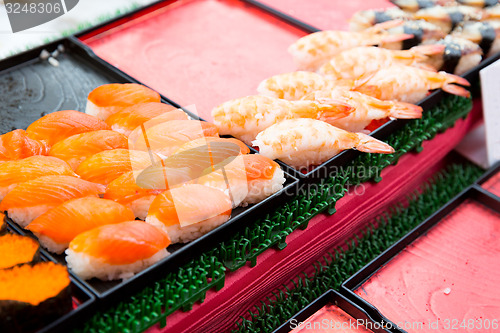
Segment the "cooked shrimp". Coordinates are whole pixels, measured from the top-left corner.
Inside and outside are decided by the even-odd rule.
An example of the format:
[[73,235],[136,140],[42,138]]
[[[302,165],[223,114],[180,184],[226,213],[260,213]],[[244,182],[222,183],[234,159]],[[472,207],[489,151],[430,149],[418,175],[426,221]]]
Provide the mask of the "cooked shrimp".
[[377,47],[357,47],[339,53],[321,67],[317,72],[331,79],[337,80],[342,79],[347,79],[354,80],[383,68],[388,67],[394,64],[411,65],[428,59],[425,54],[442,54],[445,48],[445,45],[426,45],[415,47],[409,50],[390,50]]
[[482,10],[478,8],[466,6],[437,6],[433,7],[425,8],[418,11],[414,15],[416,19],[423,19],[440,27],[444,33],[450,33],[457,25],[465,21],[478,21],[482,19],[484,15]]
[[452,6],[457,4],[457,0],[390,0],[390,2],[402,9],[406,11],[414,12],[419,10],[419,9],[437,6]]
[[356,91],[351,91],[344,89],[335,89],[314,92],[304,97],[304,99],[311,100],[316,100],[320,102],[324,99],[328,100],[333,99],[345,102],[355,107],[355,111],[350,114],[346,117],[329,122],[333,126],[352,132],[358,132],[362,131],[374,120],[378,120],[388,118],[412,119],[421,118],[422,114],[422,108],[412,104],[394,101],[383,101]]
[[366,46],[399,41],[411,38],[413,35],[401,34],[391,35],[384,30],[401,24],[403,21],[399,20],[395,20],[378,24],[367,30],[360,32],[332,31],[322,31],[310,34],[301,38],[289,47],[288,51],[294,58],[298,69],[305,70],[315,70],[321,66],[326,61],[341,51],[358,46]]
[[349,31],[362,31],[371,27],[377,24],[382,23],[388,21],[399,19],[408,20],[412,19],[412,15],[396,7],[389,8],[364,10],[359,11],[354,14],[349,21]]
[[222,135],[227,134],[232,135],[249,144],[254,139],[257,134],[275,123],[286,119],[299,118],[312,118],[327,121],[348,115],[353,109],[352,107],[340,102],[332,101],[328,101],[328,104],[311,101],[290,101],[266,96],[256,95],[233,100],[226,102],[212,110],[212,116]]
[[363,152],[376,153],[393,153],[394,149],[390,146],[376,139],[365,134],[348,132],[321,121],[303,118],[305,119],[292,119],[283,121],[272,126],[260,133],[252,143],[259,148],[261,154],[271,159],[278,159],[298,169],[307,168],[310,166],[320,164],[342,151],[346,149],[356,149]]
[[436,44],[443,45],[445,48],[443,53],[429,56],[423,63],[437,70],[441,70],[450,73],[461,75],[479,64],[482,59],[482,50],[477,44],[465,39],[448,35],[443,39],[435,43]]
[[304,96],[314,91],[327,89],[332,86],[332,81],[317,73],[304,71],[297,71],[294,72],[279,74],[264,80],[258,86],[257,91],[262,95],[293,101],[301,99]]
[[470,97],[470,92],[464,88],[459,86],[453,85],[453,83],[469,86],[469,82],[464,78],[444,72],[434,72],[409,66],[394,65],[390,67],[381,69],[358,86],[353,87],[353,89],[384,100],[396,100],[411,103],[415,103],[421,100],[427,95],[428,91],[441,88],[448,93],[466,97]]
[[405,49],[409,49],[422,43],[436,41],[442,38],[446,35],[441,29],[440,27],[424,20],[412,20],[410,21],[406,21],[400,25],[386,30],[390,34],[410,34],[414,36],[406,40],[380,44],[379,46],[385,48],[398,50]]
[[500,51],[500,22],[496,21],[489,21],[487,22],[466,22],[458,27],[452,32],[452,36],[466,39],[477,44],[481,47],[483,54],[488,57]]

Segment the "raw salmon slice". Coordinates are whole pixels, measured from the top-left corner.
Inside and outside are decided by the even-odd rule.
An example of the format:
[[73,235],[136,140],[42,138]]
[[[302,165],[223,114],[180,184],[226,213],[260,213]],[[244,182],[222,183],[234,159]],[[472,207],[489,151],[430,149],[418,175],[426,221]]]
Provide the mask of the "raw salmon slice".
[[22,159],[28,157],[39,155],[48,155],[49,147],[43,142],[29,138],[27,134],[24,130],[18,129],[0,136],[0,163],[5,161]]
[[76,170],[81,163],[87,158],[100,152],[113,149],[128,148],[128,140],[126,136],[111,130],[99,130],[75,135],[58,142],[51,149],[49,155],[59,158],[67,162],[73,170]]
[[31,138],[45,142],[51,146],[60,141],[71,136],[82,133],[99,130],[110,130],[109,126],[104,122],[97,118],[78,111],[70,110],[62,111],[51,113],[39,119],[31,124],[26,131]]

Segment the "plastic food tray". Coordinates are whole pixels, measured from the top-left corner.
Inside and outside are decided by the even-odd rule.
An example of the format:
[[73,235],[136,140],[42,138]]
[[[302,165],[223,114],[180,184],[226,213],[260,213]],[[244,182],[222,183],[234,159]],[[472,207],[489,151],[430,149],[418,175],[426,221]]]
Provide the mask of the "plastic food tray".
[[397,327],[391,319],[386,317],[374,306],[361,297],[357,295],[354,291],[358,289],[376,273],[393,259],[410,244],[421,236],[425,235],[429,230],[441,221],[465,201],[470,199],[474,202],[481,204],[495,211],[500,213],[500,202],[499,198],[479,187],[473,185],[463,191],[452,200],[397,242],[347,280],[342,286],[341,292],[354,301],[354,303],[370,314],[373,319],[381,322],[382,320],[392,325],[391,331],[396,332],[405,332],[404,330],[395,328]]
[[[5,117],[2,123],[4,132],[17,128],[24,128],[44,114],[64,109],[73,109],[84,111],[87,96],[90,91],[101,84],[116,82],[122,83],[138,81],[120,71],[96,56],[90,49],[74,38],[68,38],[46,45],[0,62],[0,74],[1,82],[22,82],[26,84],[12,84],[2,97],[11,107],[0,110],[0,116]],[[94,293],[102,304],[112,304],[144,288],[206,250],[212,249],[213,245],[225,240],[274,208],[285,201],[287,197],[296,193],[298,179],[285,173],[286,183],[283,189],[259,203],[243,208],[233,210],[231,219],[226,223],[193,242],[183,245],[175,244],[167,248],[171,255],[126,281],[117,281],[105,282],[95,279],[84,281],[74,275],[74,279]],[[38,57],[42,50],[55,51],[60,45],[64,45],[64,52],[56,58],[60,65],[56,67]],[[65,263],[64,256],[54,255],[42,249],[42,253],[52,261]],[[30,234],[30,232],[17,227],[19,233]],[[168,102],[168,99],[162,97],[163,101]]]

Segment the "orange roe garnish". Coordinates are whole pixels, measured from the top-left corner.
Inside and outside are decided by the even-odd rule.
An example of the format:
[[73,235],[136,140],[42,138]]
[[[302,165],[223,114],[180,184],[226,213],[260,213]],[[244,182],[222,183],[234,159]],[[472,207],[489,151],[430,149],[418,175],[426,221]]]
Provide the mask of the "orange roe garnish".
[[33,239],[29,237],[11,234],[8,234],[0,237],[0,269],[8,268],[19,264],[31,262],[39,247],[39,244]]
[[69,275],[65,266],[49,262],[43,262],[34,266],[28,265],[18,266],[11,269],[0,270],[0,300],[10,300],[23,302],[31,304],[35,306],[48,299],[56,296],[70,284]]

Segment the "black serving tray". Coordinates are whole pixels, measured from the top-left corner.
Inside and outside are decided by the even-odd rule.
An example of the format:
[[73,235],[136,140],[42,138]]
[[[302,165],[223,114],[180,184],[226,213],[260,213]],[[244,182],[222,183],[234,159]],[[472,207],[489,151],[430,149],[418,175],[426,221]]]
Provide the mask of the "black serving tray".
[[[340,153],[313,169],[305,173],[280,161],[278,161],[289,173],[302,180],[317,182],[329,175],[335,175],[334,173],[338,171],[340,167],[347,166],[354,158],[363,153],[353,150],[347,150]],[[291,25],[310,33],[319,31],[321,30],[296,18],[256,0],[240,0],[258,8],[278,18]],[[407,123],[413,120],[398,119],[389,121],[369,134],[372,136],[383,141],[392,133],[401,128]],[[500,52],[484,60],[477,66],[462,75],[462,76],[472,83],[478,81],[479,77],[479,71],[483,68],[491,64],[500,58]],[[440,89],[433,92],[417,104],[422,107],[425,111],[430,109],[443,99],[445,93]]]
[[476,182],[476,186],[479,190],[486,191],[492,195],[493,196],[497,197],[500,202],[500,197],[493,193],[481,186],[486,182],[492,177],[500,172],[500,162],[498,162],[494,165],[483,174]]
[[[139,82],[98,57],[86,46],[74,37],[70,37],[37,48],[10,58],[0,62],[0,89],[6,89],[6,82],[9,89],[2,94],[4,104],[10,103],[10,107],[0,110],[1,124],[0,133],[9,131],[13,128],[24,128],[44,114],[65,109],[84,111],[88,93],[101,84]],[[74,275],[74,279],[98,296],[100,304],[110,305],[146,287],[203,252],[212,249],[214,245],[227,239],[276,207],[285,201],[287,197],[296,194],[299,181],[285,172],[286,183],[283,189],[259,203],[243,208],[233,210],[231,220],[195,241],[184,245],[176,244],[169,247],[170,256],[124,282],[118,281],[105,282],[95,279],[84,281]],[[42,50],[55,51],[62,44],[66,51],[57,57],[60,66],[55,67],[39,57]],[[64,255],[54,255],[42,249],[45,257],[53,261],[65,264]],[[16,230],[23,234],[32,234],[17,225]],[[49,86],[53,80],[57,81],[58,91]],[[39,78],[33,89],[28,86],[35,78]],[[38,90],[45,92],[34,96],[27,93]],[[178,106],[163,96],[162,101]],[[9,103],[7,94],[15,97]],[[193,119],[197,117],[185,110]],[[12,226],[16,224],[7,219]],[[15,105],[19,105],[16,111]]]
[[391,323],[394,328],[390,331],[407,333],[404,330],[396,328],[397,326],[387,318],[375,307],[353,292],[362,285],[374,274],[420,236],[424,235],[434,226],[466,200],[471,199],[495,211],[500,213],[500,202],[499,198],[479,187],[472,185],[459,194],[444,206],[411,231],[405,236],[365,266],[342,284],[341,292],[372,316],[376,320]]
[[[354,320],[359,320],[365,323],[371,322],[369,323],[375,324],[376,322],[365,311],[342,295],[334,290],[329,290],[295,315],[289,320],[274,331],[274,333],[287,333],[291,331],[291,325],[306,321],[311,316],[325,306],[331,304],[337,305],[341,309],[351,316],[352,316]],[[374,326],[370,327],[373,332],[377,333],[390,332],[378,326]]]
[[[71,293],[73,305],[73,310],[64,315],[46,326],[39,329],[38,333],[61,332],[68,332],[79,324],[83,325],[83,324],[94,312],[97,308],[96,298],[70,271],[71,289]],[[6,219],[8,226],[8,230],[12,233],[26,235],[26,233],[18,226],[10,220]],[[51,259],[46,256],[46,252],[42,247],[40,250],[42,261],[48,261]]]

